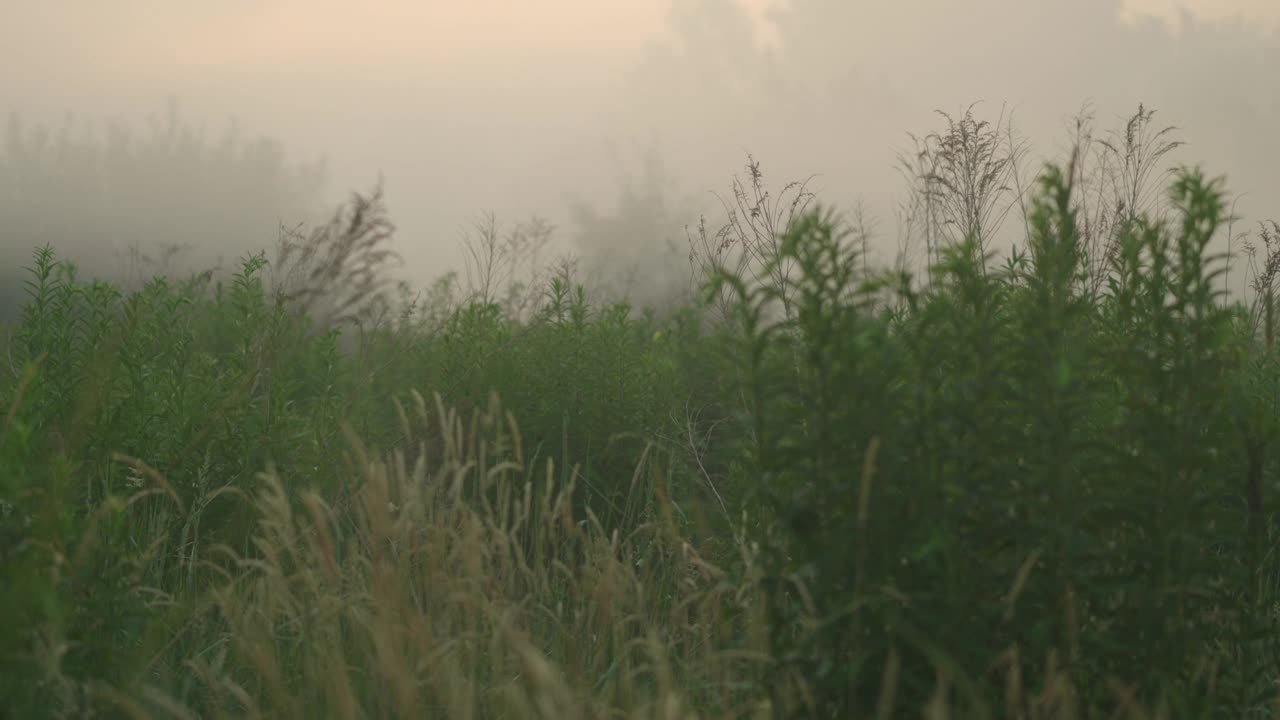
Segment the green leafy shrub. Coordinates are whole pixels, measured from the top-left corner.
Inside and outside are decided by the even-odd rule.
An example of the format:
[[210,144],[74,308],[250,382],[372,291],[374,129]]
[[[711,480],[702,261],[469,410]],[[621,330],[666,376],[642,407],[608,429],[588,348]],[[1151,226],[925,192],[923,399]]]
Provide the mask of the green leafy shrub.
[[759,490],[757,538],[762,546],[776,674],[774,706],[817,717],[845,717],[886,710],[886,697],[918,707],[943,683],[953,711],[984,716],[1008,705],[1007,687],[1049,688],[1068,681],[1089,715],[1122,702],[1111,682],[1151,704],[1232,717],[1254,705],[1266,667],[1251,648],[1276,633],[1257,584],[1262,507],[1245,503],[1246,456],[1228,388],[1241,376],[1244,342],[1235,311],[1220,302],[1214,285],[1223,263],[1205,251],[1224,215],[1219,191],[1195,172],[1181,175],[1171,190],[1181,222],[1168,224],[1137,217],[1123,229],[1105,293],[1093,296],[1088,286],[1067,176],[1050,167],[1032,207],[1028,251],[1014,255],[1004,273],[991,272],[972,241],[948,248],[923,296],[901,286],[897,311],[876,310],[890,278],[860,276],[857,250],[845,245],[834,217],[815,210],[788,230],[774,263],[790,262],[793,314],[769,321],[776,286],[751,287],[730,272],[717,277],[711,288],[734,287],[742,332],[740,364],[747,399],[741,463]]

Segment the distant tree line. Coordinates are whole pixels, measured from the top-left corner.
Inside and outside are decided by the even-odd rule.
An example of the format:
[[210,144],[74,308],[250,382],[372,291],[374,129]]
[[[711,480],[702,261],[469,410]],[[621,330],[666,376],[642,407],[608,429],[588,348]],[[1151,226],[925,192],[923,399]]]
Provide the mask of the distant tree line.
[[273,248],[280,228],[316,218],[325,207],[323,193],[327,180],[325,162],[292,163],[278,140],[247,136],[233,123],[215,137],[181,117],[177,103],[170,103],[165,114],[150,117],[143,132],[117,122],[100,124],[71,116],[54,126],[32,122],[15,112],[6,118],[0,146],[0,318],[12,318],[22,297],[21,269],[34,247],[50,244],[78,264],[82,276],[98,276],[128,285],[157,274],[182,273],[230,264],[243,253]]

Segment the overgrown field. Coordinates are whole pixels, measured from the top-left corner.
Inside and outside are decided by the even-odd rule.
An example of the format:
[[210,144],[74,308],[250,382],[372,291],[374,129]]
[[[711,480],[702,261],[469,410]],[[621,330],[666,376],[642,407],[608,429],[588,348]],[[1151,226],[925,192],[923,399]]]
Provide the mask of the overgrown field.
[[725,231],[693,237],[697,299],[663,316],[588,298],[567,266],[509,292],[489,281],[511,275],[510,242],[478,245],[479,290],[464,294],[448,277],[422,296],[378,284],[390,230],[376,197],[355,199],[325,227],[290,239],[277,257],[247,256],[232,277],[156,278],[135,294],[81,279],[50,247],[32,253],[21,319],[6,342],[0,385],[0,714],[5,717],[520,718],[1274,718],[1280,710],[1280,587],[1275,516],[1280,389],[1273,302],[1280,255],[1274,226],[1261,227],[1248,297],[1224,297],[1226,258],[1210,249],[1230,228],[1221,188],[1192,169],[1167,177],[1163,206],[1129,185],[1089,194],[1082,151],[1017,192],[1022,241],[998,261],[988,248],[1005,166],[964,166],[962,153],[982,155],[986,126],[965,117],[940,136],[918,196],[929,269],[918,276],[868,267],[859,229],[794,189],[773,198],[753,165]]

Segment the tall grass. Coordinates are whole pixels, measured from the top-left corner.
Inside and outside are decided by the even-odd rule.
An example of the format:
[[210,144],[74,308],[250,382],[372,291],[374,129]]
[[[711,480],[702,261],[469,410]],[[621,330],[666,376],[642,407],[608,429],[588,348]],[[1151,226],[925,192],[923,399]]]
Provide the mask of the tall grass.
[[[0,386],[0,689],[5,717],[637,717],[1231,718],[1275,716],[1280,655],[1274,512],[1277,384],[1270,227],[1265,225],[1250,306],[1223,296],[1226,259],[1210,250],[1229,217],[1220,185],[1191,170],[1171,175],[1164,206],[1135,184],[1112,184],[1146,209],[1113,216],[1076,158],[1013,199],[989,184],[970,219],[985,230],[931,235],[929,280],[869,268],[864,229],[816,203],[799,184],[772,201],[754,164],[725,230],[693,237],[705,303],[659,318],[619,303],[596,305],[567,270],[544,278],[539,294],[498,288],[515,261],[477,252],[482,289],[466,297],[446,278],[425,301],[378,283],[388,226],[375,196],[355,199],[314,235],[292,237],[283,257],[247,256],[230,279],[155,280],[128,296],[108,284],[83,281],[47,247],[32,254],[23,319],[12,337]],[[1024,210],[1025,240],[999,262],[988,245],[997,207]],[[998,137],[969,115],[952,128],[995,153]]]

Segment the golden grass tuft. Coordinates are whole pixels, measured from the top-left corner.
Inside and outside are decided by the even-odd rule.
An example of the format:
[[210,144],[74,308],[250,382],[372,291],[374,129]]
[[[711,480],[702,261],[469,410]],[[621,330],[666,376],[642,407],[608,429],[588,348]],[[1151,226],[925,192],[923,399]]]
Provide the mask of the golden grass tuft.
[[574,480],[558,485],[554,466],[525,467],[516,423],[494,398],[467,421],[434,398],[435,421],[445,429],[441,457],[427,458],[428,403],[415,393],[413,406],[400,412],[407,447],[379,455],[348,433],[349,489],[344,502],[331,503],[313,491],[301,490],[293,500],[284,477],[264,471],[254,500],[259,519],[252,553],[234,560],[238,570],[215,597],[225,642],[186,662],[201,686],[208,717],[341,718],[449,717],[636,718],[752,717],[760,704],[767,658],[758,624],[759,598],[727,580],[728,574],[700,556],[660,512],[626,538],[606,530],[594,516],[573,516]]

